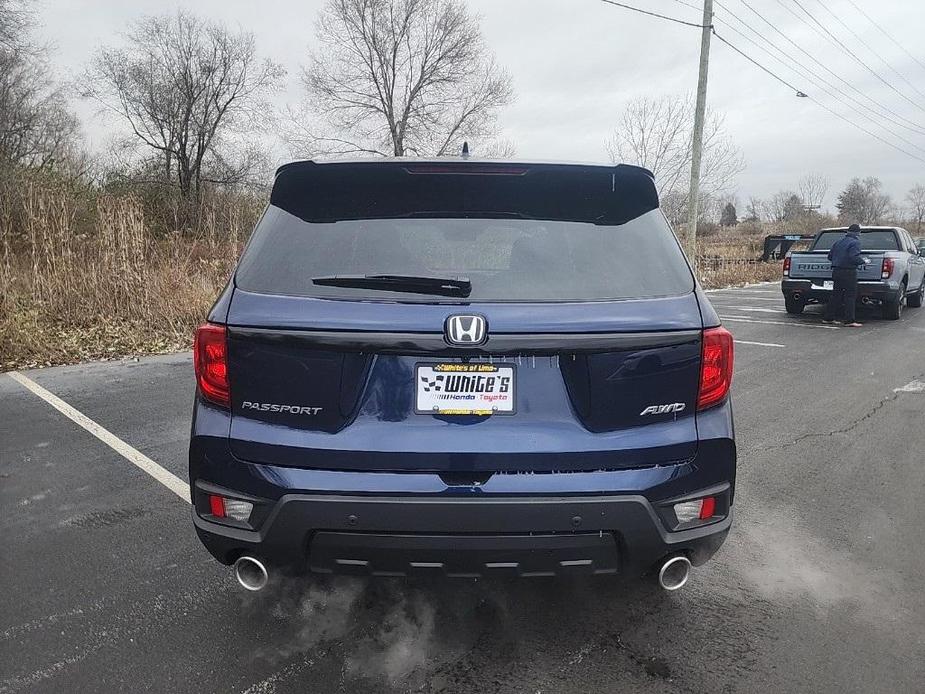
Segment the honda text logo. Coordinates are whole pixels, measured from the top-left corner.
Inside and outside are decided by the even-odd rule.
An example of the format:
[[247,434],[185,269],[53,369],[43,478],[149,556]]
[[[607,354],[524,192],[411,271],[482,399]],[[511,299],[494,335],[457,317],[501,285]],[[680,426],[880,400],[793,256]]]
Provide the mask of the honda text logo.
[[448,343],[456,345],[478,345],[484,343],[487,338],[487,320],[481,315],[453,315],[446,318],[445,327],[446,339]]

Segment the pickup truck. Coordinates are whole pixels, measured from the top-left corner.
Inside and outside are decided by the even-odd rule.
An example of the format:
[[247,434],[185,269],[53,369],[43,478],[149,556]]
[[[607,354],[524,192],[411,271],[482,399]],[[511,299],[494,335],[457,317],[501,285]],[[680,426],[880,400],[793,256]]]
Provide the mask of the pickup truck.
[[[900,317],[904,306],[921,307],[925,290],[925,251],[920,251],[907,231],[898,227],[872,226],[862,228],[860,238],[862,253],[871,262],[858,268],[858,303],[867,306],[881,306],[885,318],[894,320]],[[782,288],[787,314],[801,314],[807,305],[827,303],[833,288],[831,264],[826,256],[834,243],[844,235],[846,228],[829,228],[818,231],[808,251],[788,254],[784,259]]]

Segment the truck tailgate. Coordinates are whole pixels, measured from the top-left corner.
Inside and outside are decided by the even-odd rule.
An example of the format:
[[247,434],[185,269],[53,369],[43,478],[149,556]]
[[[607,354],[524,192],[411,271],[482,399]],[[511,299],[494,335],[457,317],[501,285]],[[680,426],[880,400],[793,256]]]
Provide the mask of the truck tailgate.
[[[821,251],[817,253],[811,252],[791,254],[790,279],[809,279],[821,285],[823,281],[832,279],[832,268],[826,252]],[[858,272],[858,279],[862,281],[880,280],[882,252],[865,252],[864,255],[870,257],[871,264],[859,267]]]

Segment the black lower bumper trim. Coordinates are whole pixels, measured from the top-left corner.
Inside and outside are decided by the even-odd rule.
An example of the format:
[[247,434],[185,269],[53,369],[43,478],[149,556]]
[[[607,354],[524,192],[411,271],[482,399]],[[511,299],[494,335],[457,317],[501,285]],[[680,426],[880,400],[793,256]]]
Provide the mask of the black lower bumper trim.
[[581,574],[615,574],[618,569],[618,554],[616,540],[612,533],[552,535],[389,535],[319,532],[311,538],[309,553],[309,566],[313,572],[384,576],[444,575],[450,577],[525,576],[547,576]]
[[256,531],[221,525],[193,513],[199,538],[215,557],[227,565],[246,552],[269,562],[298,570],[308,567],[325,572],[407,574],[430,570],[453,575],[486,574],[485,564],[519,575],[549,575],[573,571],[643,573],[668,554],[685,552],[695,565],[705,562],[721,545],[731,524],[731,514],[721,520],[688,530],[669,532],[648,500],[640,495],[484,498],[348,496],[289,494],[279,499]]

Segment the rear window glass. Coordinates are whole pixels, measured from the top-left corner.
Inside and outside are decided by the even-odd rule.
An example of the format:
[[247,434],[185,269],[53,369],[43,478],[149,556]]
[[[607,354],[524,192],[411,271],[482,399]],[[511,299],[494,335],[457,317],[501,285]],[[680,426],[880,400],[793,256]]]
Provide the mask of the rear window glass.
[[[862,231],[859,237],[861,249],[866,251],[881,250],[899,250],[895,232],[891,230]],[[820,233],[813,247],[814,250],[830,250],[834,243],[846,235],[843,231],[829,231]]]
[[330,223],[310,223],[271,205],[258,226],[236,270],[236,285],[244,290],[261,293],[332,298],[413,301],[455,301],[445,297],[365,288],[318,286],[311,279],[335,275],[401,275],[469,278],[472,288],[467,301],[577,301],[672,296],[690,292],[694,281],[673,233],[659,210],[653,210],[621,225],[608,226],[579,222],[470,218],[348,220]]

